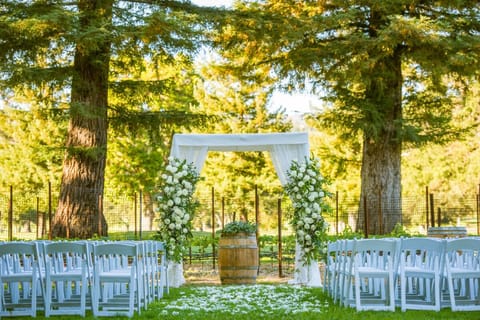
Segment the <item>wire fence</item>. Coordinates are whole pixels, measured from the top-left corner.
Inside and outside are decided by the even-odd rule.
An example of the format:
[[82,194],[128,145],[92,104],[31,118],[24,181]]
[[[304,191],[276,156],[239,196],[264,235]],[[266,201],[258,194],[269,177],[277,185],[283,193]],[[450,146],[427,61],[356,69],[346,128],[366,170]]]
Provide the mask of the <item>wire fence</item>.
[[[337,193],[327,201],[332,209],[330,213],[323,215],[329,224],[329,234],[340,234],[347,231],[356,231],[368,234],[381,234],[397,225],[414,234],[425,235],[430,226],[464,226],[470,235],[478,235],[480,227],[479,218],[479,195],[475,194],[456,199],[436,197],[432,194],[404,197],[388,203],[377,196],[365,197],[361,199]],[[240,199],[235,199],[222,196],[213,189],[196,192],[201,205],[194,220],[194,227],[196,231],[215,234],[225,223],[242,218],[259,223],[259,235],[284,233],[292,234],[288,221],[293,212],[290,202],[283,194],[264,194],[254,190]],[[13,187],[0,193],[0,240],[48,238],[52,219],[56,209],[58,192],[51,188],[40,192],[31,192]],[[141,239],[157,231],[158,219],[157,205],[154,194],[147,194],[140,191],[132,194],[122,194],[104,189],[102,210],[108,225],[109,235],[116,235],[120,237]]]

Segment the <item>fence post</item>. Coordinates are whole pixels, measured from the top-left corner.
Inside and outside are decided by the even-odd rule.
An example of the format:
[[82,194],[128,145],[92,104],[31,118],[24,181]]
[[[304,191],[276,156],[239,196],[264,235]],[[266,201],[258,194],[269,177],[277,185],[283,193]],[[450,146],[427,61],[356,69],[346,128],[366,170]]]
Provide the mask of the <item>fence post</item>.
[[48,229],[48,239],[51,240],[52,240],[52,193],[51,182],[48,182],[48,222],[49,220]]
[[222,218],[221,222],[222,230],[224,229],[225,215],[225,199],[223,195],[222,198],[222,203],[221,201],[222,209]]
[[338,236],[339,230],[339,193],[337,189],[335,199],[336,204],[335,202],[336,209],[334,210],[336,211],[335,224],[336,235]]
[[283,277],[282,262],[283,253],[282,250],[282,216],[281,199],[278,199],[277,203],[278,221],[278,257],[277,255],[278,261],[279,277],[281,278]]
[[430,208],[431,222],[431,226],[434,227],[435,227],[435,219],[434,202],[434,195],[432,194],[430,194]]
[[212,236],[212,267],[214,271],[215,269],[215,199],[214,188],[212,185],[211,192],[211,203],[212,207],[211,216]]
[[441,209],[439,206],[437,209],[437,226],[440,227],[441,227],[441,217],[442,219]]
[[426,208],[426,230],[428,230],[429,224],[429,193],[428,186],[426,186],[425,194]]
[[477,229],[477,235],[480,235],[480,184],[479,186],[479,193],[477,195],[476,211]]
[[39,198],[37,195],[36,200],[36,237],[37,241],[39,237],[39,220],[40,222],[39,215]]
[[257,272],[257,276],[260,272],[260,266],[261,250],[259,240],[259,204],[258,187],[259,186],[255,185],[255,213],[256,233],[256,237],[258,249],[258,260],[259,262]]
[[480,183],[478,186],[477,203],[477,235],[480,235]]
[[144,191],[140,190],[139,197],[139,239],[142,240],[142,227],[143,209],[143,192]]
[[10,189],[10,194],[8,210],[8,240],[11,241],[13,240],[13,187],[11,184]]
[[365,227],[364,225],[365,238],[368,238],[369,234],[369,220],[367,206],[367,199],[365,195],[363,200],[364,202],[364,219]]
[[101,237],[103,233],[102,225],[103,207],[103,196],[104,195],[100,194],[98,196],[98,207],[97,224],[97,228],[98,236]]
[[134,238],[137,239],[137,194],[135,191],[134,196]]

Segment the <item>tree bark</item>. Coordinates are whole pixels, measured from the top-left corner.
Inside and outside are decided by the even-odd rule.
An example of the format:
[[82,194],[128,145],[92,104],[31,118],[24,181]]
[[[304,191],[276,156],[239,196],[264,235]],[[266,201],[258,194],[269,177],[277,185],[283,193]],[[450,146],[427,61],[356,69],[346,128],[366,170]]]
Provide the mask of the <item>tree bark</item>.
[[101,211],[101,200],[104,189],[104,176],[106,160],[107,140],[107,126],[108,82],[111,38],[105,26],[110,26],[112,22],[112,0],[80,0],[78,6],[80,17],[80,32],[90,32],[97,27],[95,44],[86,33],[77,40],[74,60],[71,95],[70,118],[63,169],[58,207],[52,225],[52,233],[53,237],[90,238],[100,232],[102,236],[107,235],[107,223]]
[[366,220],[365,212],[368,216],[368,234],[390,233],[397,224],[402,222],[401,202],[401,158],[402,144],[401,129],[402,111],[401,107],[402,97],[402,91],[401,52],[398,48],[392,55],[381,60],[375,68],[379,72],[367,88],[367,100],[375,106],[375,115],[372,115],[372,123],[377,120],[373,117],[378,117],[382,119],[380,126],[364,130],[363,152],[361,174],[361,194],[359,206],[359,226],[364,232]]

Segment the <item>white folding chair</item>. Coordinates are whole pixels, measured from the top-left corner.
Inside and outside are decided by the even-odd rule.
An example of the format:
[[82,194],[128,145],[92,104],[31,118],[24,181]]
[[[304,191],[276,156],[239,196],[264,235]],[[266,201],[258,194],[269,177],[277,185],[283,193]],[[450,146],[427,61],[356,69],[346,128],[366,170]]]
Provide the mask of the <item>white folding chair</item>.
[[444,241],[440,239],[426,238],[403,238],[401,241],[401,252],[399,264],[400,290],[400,302],[402,312],[408,309],[423,310],[430,310],[439,311],[441,307],[441,275],[444,265],[443,261],[444,251]]
[[27,316],[36,317],[37,305],[37,292],[40,281],[40,277],[38,271],[38,260],[35,242],[13,242],[11,243],[4,243],[0,245],[0,316]]
[[94,266],[94,285],[92,307],[94,316],[106,316],[125,315],[129,317],[133,316],[135,310],[140,314],[141,310],[142,296],[142,280],[143,282],[142,267],[138,264],[139,246],[131,243],[106,243],[93,246]]
[[446,240],[445,257],[445,268],[449,292],[451,307],[452,311],[465,311],[480,310],[480,296],[479,292],[480,280],[480,239],[476,238],[459,238],[457,239],[450,239]]
[[164,294],[169,292],[169,288],[168,273],[167,271],[168,267],[168,263],[166,255],[166,248],[164,243],[160,241],[154,241],[155,251],[156,252],[155,259],[155,275],[154,279],[155,285],[155,295],[156,299],[162,298]]
[[342,240],[340,246],[339,258],[339,262],[337,265],[337,278],[334,285],[334,291],[333,293],[335,302],[339,300],[342,305],[348,306],[354,303],[353,298],[353,287],[351,284],[353,277],[353,264],[354,250],[355,240],[346,239],[348,240]]
[[338,270],[337,263],[339,262],[338,255],[340,245],[340,241],[331,241],[327,243],[327,255],[325,260],[324,279],[324,291],[333,296],[335,282],[338,274],[337,272]]
[[87,242],[52,242],[44,244],[45,272],[45,316],[56,315],[78,314],[84,317],[87,309],[87,294],[89,290],[90,275],[88,265],[89,254]]
[[[397,242],[389,239],[364,239],[355,241],[353,252],[354,261],[352,265],[352,270],[349,276],[353,277],[354,295],[355,306],[357,311],[368,310],[374,310],[395,311],[395,289],[394,276],[395,272],[394,267],[396,254]],[[348,280],[348,285],[352,286],[352,281]],[[351,291],[348,288],[347,292]]]

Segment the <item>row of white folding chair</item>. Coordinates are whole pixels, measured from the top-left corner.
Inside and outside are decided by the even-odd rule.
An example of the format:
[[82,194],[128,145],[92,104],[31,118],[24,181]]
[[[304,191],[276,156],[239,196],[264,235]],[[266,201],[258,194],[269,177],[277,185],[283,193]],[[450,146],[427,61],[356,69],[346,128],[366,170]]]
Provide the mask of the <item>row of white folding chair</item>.
[[[388,255],[392,260],[394,276],[394,285],[400,284],[395,292],[395,299],[403,311],[408,309],[431,310],[439,310],[442,306],[442,288],[448,290],[452,310],[480,310],[479,288],[480,284],[479,256],[480,242],[479,238],[450,239],[446,240],[429,238],[406,238],[404,239],[385,239],[396,243],[396,251]],[[373,306],[357,306],[358,309],[370,308],[376,310],[385,308],[385,294],[377,297],[376,293],[387,293],[384,289],[385,280],[380,282],[373,277],[364,277],[369,279],[360,283],[360,287],[352,286],[352,280],[355,275],[355,269],[361,266],[368,267],[372,262],[372,250],[368,250],[367,254],[359,255],[358,244],[366,240],[338,240],[335,245],[331,244],[327,246],[328,257],[325,272],[325,287],[335,300],[345,305],[357,305],[356,300],[361,297],[357,290],[363,289],[363,295],[375,300]],[[358,264],[352,257],[356,257],[364,263]],[[381,274],[377,269],[375,276]],[[380,306],[378,298],[383,302]]]
[[[93,280],[93,248],[105,242],[94,242],[88,241],[68,242],[38,241],[29,243],[21,243],[20,247],[24,245],[33,248],[35,255],[20,254],[6,255],[2,260],[10,263],[2,267],[0,274],[13,273],[13,268],[5,268],[21,258],[29,259],[27,262],[21,262],[21,266],[31,266],[35,262],[37,278],[35,290],[37,294],[28,298],[38,306],[37,297],[44,297],[45,307],[45,313],[47,317],[51,314],[79,314],[84,316],[86,309],[91,308],[92,304],[86,301],[92,299],[94,286]],[[136,287],[140,296],[135,303],[146,308],[148,303],[163,296],[164,290],[168,290],[168,281],[166,267],[165,249],[162,242],[154,241],[148,241],[115,243],[132,245],[136,247],[137,260],[139,282]],[[9,303],[9,309],[18,304],[19,297],[18,290],[24,288],[25,294],[29,291],[28,282],[21,286],[13,281],[2,295],[2,299],[7,294],[17,304]],[[116,290],[104,291],[104,297],[108,297],[108,293],[123,294],[127,286],[118,284],[114,286]],[[113,251],[109,258],[110,262],[116,261],[118,267],[122,264],[128,267],[128,259],[123,258],[123,262],[118,261],[120,254],[115,255]],[[4,312],[4,315],[18,315],[26,312]],[[10,249],[14,253],[19,250],[17,244]],[[5,250],[11,246],[5,246]],[[132,315],[129,310],[128,315]]]

